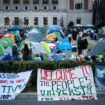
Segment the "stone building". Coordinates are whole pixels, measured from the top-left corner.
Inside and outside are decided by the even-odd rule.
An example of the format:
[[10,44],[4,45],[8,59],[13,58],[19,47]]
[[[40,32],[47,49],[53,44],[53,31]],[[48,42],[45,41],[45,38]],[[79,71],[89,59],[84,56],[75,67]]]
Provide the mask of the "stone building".
[[11,26],[15,25],[30,26],[47,26],[54,25],[59,24],[57,25],[67,26],[70,21],[72,21],[76,24],[84,24],[82,25],[91,24],[92,22],[92,0],[0,0],[0,26]]
[[93,23],[96,25],[100,27],[105,25],[105,0],[94,0],[93,11]]

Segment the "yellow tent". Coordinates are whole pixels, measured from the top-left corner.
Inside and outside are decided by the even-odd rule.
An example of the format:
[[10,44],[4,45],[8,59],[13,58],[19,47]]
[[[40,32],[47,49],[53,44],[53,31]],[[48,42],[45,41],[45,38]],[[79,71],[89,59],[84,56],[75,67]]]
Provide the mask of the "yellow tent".
[[47,43],[42,41],[41,43],[40,41],[41,45],[45,46],[44,47],[47,51],[49,54],[51,51],[51,50],[48,44]]
[[50,35],[49,33],[46,37],[47,40],[50,41],[54,41],[56,37],[56,34],[52,33]]

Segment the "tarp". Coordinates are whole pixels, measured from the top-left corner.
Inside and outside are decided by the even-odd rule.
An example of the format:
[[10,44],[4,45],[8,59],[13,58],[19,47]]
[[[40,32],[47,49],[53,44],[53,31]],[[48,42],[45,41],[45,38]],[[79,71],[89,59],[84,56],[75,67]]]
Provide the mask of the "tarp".
[[27,34],[29,38],[30,41],[37,41],[38,42],[43,40],[43,34],[35,28],[34,28],[30,30]]
[[57,49],[64,50],[72,50],[72,47],[70,43],[68,38],[63,38],[65,39],[61,39],[59,42],[57,47],[59,48]]

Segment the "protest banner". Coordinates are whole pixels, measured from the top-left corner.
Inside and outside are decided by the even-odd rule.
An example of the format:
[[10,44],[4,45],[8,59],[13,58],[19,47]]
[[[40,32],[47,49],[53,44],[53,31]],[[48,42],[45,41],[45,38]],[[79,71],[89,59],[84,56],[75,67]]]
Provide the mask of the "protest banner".
[[98,92],[105,91],[105,66],[96,66],[95,79],[96,85],[96,89]]
[[0,73],[0,100],[8,100],[15,99],[15,98],[19,93],[23,91],[26,86],[32,71],[25,71],[27,72],[16,73],[18,74],[14,73]]
[[65,69],[60,69],[52,71],[53,70],[38,69],[37,83],[37,87],[38,101],[47,101],[64,100],[88,100],[97,99],[95,86],[94,83],[92,69],[90,66],[86,65],[87,66],[81,66],[73,68]]

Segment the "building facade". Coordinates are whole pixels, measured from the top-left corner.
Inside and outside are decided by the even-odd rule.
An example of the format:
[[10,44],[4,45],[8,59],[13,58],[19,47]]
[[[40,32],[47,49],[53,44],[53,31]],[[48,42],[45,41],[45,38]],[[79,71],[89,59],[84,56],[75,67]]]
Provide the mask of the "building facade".
[[93,23],[99,27],[105,26],[105,0],[94,0],[93,11]]
[[54,25],[59,24],[57,25],[67,26],[70,21],[72,21],[76,24],[83,24],[83,25],[87,24],[91,24],[92,22],[92,0],[0,0],[0,26],[11,26],[15,25],[30,26],[47,26]]

